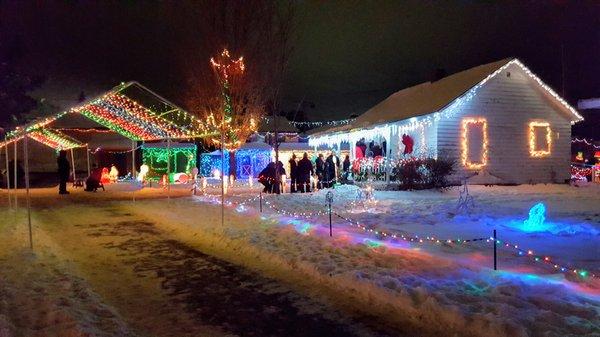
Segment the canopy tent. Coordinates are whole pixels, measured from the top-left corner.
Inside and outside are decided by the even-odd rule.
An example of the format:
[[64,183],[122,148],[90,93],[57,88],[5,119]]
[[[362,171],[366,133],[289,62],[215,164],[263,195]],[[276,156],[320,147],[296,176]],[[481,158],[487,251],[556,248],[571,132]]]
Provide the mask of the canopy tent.
[[[82,147],[87,147],[87,143],[83,143],[71,135],[67,135],[63,131],[70,129],[68,123],[64,124],[65,119],[70,116],[82,116],[98,124],[94,126],[86,126],[86,130],[102,132],[96,127],[99,125],[103,127],[132,141],[132,162],[135,166],[135,157],[136,141],[150,141],[167,140],[169,148],[172,140],[177,140],[201,138],[218,134],[218,130],[211,130],[208,126],[186,111],[137,82],[133,81],[118,85],[102,95],[73,108],[32,122],[16,128],[5,135],[5,139],[0,144],[0,149],[4,147],[8,174],[9,156],[8,145],[14,143],[14,163],[16,172],[17,160],[17,143],[22,140],[25,163],[25,183],[27,190],[27,199],[29,205],[29,178],[28,139],[33,139],[57,150],[71,150],[71,160],[74,164],[72,149]],[[89,148],[87,151],[88,176],[90,171],[89,164]],[[10,198],[10,184],[6,184],[8,189]],[[64,123],[54,123],[60,120]],[[17,181],[15,174],[15,186]]]
[[[58,151],[63,150],[69,150],[74,148],[85,147],[87,144],[81,142],[69,136],[58,130],[46,129],[40,129],[36,130],[33,130],[28,133],[28,136],[32,139],[37,141],[42,144],[52,148]],[[23,134],[18,136],[0,143],[0,148],[11,143],[21,140],[23,138]]]
[[[26,136],[53,148],[57,150],[65,150],[81,147],[86,147],[90,144],[98,143],[98,137],[90,137],[90,134],[98,134],[101,142],[109,140],[114,145],[114,139],[106,139],[107,133],[122,136],[132,141],[131,151],[132,155],[132,166],[135,166],[135,152],[138,141],[153,141],[164,140],[168,141],[201,138],[218,134],[217,130],[211,130],[203,123],[195,117],[176,105],[139,83],[134,81],[118,85],[102,95],[92,99],[78,106],[47,117],[36,120],[7,133],[4,141],[0,143],[0,148],[15,142],[15,152],[14,157],[16,162],[17,152],[16,147],[18,142]],[[89,151],[87,151],[88,175],[90,171],[89,164]],[[135,176],[135,168],[131,172]]]
[[218,130],[210,130],[207,126],[192,115],[137,82],[128,82],[117,86],[101,96],[93,99],[81,105],[17,128],[7,134],[7,140],[20,137],[25,133],[50,128],[52,123],[69,115],[76,114],[84,116],[100,125],[134,141],[141,141],[186,139],[201,138],[218,134]]

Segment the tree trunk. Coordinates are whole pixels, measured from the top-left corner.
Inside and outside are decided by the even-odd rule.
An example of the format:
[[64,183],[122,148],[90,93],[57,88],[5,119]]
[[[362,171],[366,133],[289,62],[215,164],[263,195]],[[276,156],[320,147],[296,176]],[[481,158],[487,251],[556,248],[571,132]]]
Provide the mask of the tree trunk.
[[237,180],[237,170],[236,159],[235,155],[236,151],[229,151],[229,176],[233,176],[235,180],[236,178]]

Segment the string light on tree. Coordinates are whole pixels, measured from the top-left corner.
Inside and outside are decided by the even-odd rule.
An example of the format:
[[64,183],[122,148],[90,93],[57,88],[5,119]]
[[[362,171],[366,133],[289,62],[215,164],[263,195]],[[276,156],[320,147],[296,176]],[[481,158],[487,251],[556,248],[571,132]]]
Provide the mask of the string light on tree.
[[[247,106],[242,106],[246,97],[242,98],[232,95],[239,91],[242,84],[242,78],[246,68],[243,57],[234,60],[227,49],[224,49],[219,56],[210,59],[210,63],[218,78],[221,89],[221,116],[215,116],[213,112],[208,113],[205,118],[207,125],[211,126],[215,129],[221,130],[224,136],[224,142],[223,147],[229,150],[234,150],[241,146],[249,136],[255,132],[257,128],[256,116],[251,112],[255,110]],[[220,136],[215,136],[210,139],[214,145],[221,146],[221,141]]]

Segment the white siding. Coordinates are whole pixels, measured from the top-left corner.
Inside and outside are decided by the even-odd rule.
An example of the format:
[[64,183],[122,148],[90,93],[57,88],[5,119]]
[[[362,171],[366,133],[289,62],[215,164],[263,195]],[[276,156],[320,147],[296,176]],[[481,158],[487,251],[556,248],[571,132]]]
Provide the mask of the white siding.
[[[512,65],[479,89],[478,93],[469,103],[465,104],[459,113],[452,118],[443,118],[438,122],[437,149],[439,156],[448,155],[457,159],[458,176],[469,176],[478,170],[466,170],[460,161],[461,149],[461,120],[465,117],[483,117],[487,119],[489,160],[484,170],[508,183],[551,182],[561,182],[570,177],[570,150],[571,128],[569,117],[550,100],[532,80],[516,66]],[[531,157],[529,151],[529,122],[535,120],[549,122],[552,130],[552,141],[551,154],[542,158]],[[540,140],[545,146],[545,138]],[[510,71],[510,78],[506,75]]]
[[[405,147],[402,141],[402,137],[405,133],[412,138],[414,142],[413,155],[418,156],[437,157],[437,137],[436,122],[431,125],[409,131],[405,131],[400,128],[395,136],[397,143],[397,152],[401,157]],[[402,121],[397,124],[402,126]]]

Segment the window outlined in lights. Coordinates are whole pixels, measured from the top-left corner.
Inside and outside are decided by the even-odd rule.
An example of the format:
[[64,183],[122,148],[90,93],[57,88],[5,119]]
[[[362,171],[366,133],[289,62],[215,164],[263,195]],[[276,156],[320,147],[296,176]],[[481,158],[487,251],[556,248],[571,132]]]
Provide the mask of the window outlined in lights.
[[[469,169],[480,169],[487,165],[488,159],[488,137],[487,122],[486,118],[478,117],[467,117],[462,119],[461,128],[462,132],[461,147],[461,158],[463,166]],[[481,157],[479,161],[473,161],[469,159],[470,154],[469,151],[469,129],[473,127],[477,127],[481,128],[482,136],[481,153]]]
[[[552,133],[549,122],[537,121],[533,121],[529,123],[529,151],[531,157],[543,157],[547,156],[551,154],[552,138]],[[537,131],[540,127],[541,128],[545,129],[545,139],[539,139]]]

